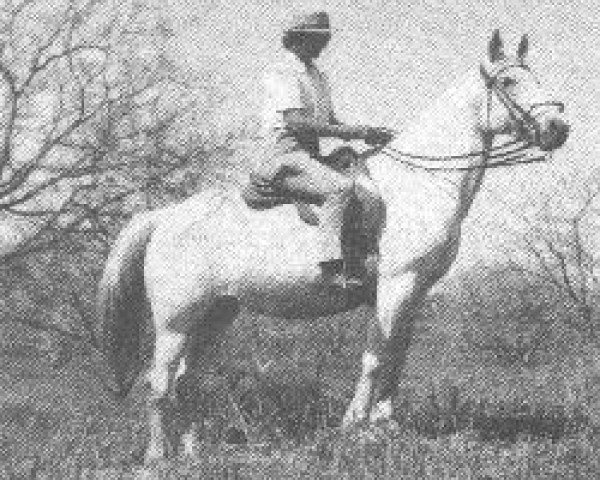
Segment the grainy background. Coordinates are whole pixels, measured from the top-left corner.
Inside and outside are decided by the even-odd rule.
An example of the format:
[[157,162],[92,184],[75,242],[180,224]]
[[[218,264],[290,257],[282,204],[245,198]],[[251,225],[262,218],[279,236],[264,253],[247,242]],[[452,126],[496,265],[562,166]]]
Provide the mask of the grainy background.
[[[335,34],[319,62],[330,77],[337,114],[344,121],[401,128],[484,57],[492,30],[500,28],[508,51],[515,49],[521,34],[529,33],[531,66],[567,108],[572,128],[569,140],[550,163],[490,172],[469,216],[457,265],[436,295],[430,297],[418,322],[402,389],[401,419],[411,428],[383,433],[369,455],[360,437],[344,437],[335,428],[351,395],[370,311],[366,309],[306,324],[244,315],[233,329],[226,352],[252,379],[237,384],[243,407],[264,441],[266,454],[242,449],[234,461],[230,450],[219,450],[227,434],[222,381],[209,379],[202,394],[206,411],[204,438],[212,449],[198,465],[176,466],[168,478],[197,478],[209,460],[224,470],[210,478],[236,478],[238,469],[248,468],[245,478],[325,478],[381,478],[370,462],[383,454],[398,476],[408,468],[407,478],[444,478],[442,472],[458,472],[456,478],[592,478],[598,474],[598,342],[587,335],[587,324],[578,327],[576,307],[563,301],[565,292],[549,282],[515,275],[499,265],[506,258],[526,260],[510,251],[518,237],[527,232],[541,212],[567,216],[579,207],[598,170],[600,110],[600,7],[596,1],[343,1],[151,0],[172,23],[174,35],[159,47],[169,52],[187,75],[208,78],[208,92],[216,85],[212,117],[201,124],[216,138],[245,125],[255,125],[261,97],[260,80],[263,68],[278,57],[281,28],[294,13],[323,9],[329,12]],[[0,377],[0,478],[132,478],[140,464],[147,436],[141,388],[123,404],[112,401],[92,374],[93,362],[77,343],[21,328],[30,319],[41,319],[59,326],[77,326],[86,313],[93,312],[94,286],[103,258],[99,255],[74,261],[60,253],[47,266],[44,258],[1,270],[2,342]],[[12,249],[20,235],[10,214],[0,213],[0,253]],[[596,253],[597,228],[586,226],[586,249]],[[596,316],[598,297],[593,291],[588,299]],[[292,440],[301,442],[286,450],[283,445]],[[230,165],[244,158],[236,151]],[[471,269],[480,261],[492,266]],[[180,188],[179,197],[194,189]],[[34,274],[17,276],[29,268]]]

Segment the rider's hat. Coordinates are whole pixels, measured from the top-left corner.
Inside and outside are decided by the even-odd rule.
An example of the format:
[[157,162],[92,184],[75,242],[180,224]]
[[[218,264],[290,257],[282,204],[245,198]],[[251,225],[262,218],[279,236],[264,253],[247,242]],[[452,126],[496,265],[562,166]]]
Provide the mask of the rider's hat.
[[329,19],[329,15],[325,11],[314,12],[314,13],[295,16],[284,29],[282,37],[282,41],[284,48],[289,49],[300,38],[306,35],[315,35],[322,36],[324,42],[328,42],[331,35],[331,31]]
[[297,15],[293,17],[291,21],[284,30],[284,36],[289,34],[298,33],[307,33],[324,34],[331,35],[329,16],[325,11],[320,11],[309,14]]

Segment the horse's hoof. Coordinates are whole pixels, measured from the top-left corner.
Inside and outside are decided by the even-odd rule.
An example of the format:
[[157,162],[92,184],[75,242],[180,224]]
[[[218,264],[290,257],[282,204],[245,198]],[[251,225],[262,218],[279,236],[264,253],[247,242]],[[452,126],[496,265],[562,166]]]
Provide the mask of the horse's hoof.
[[164,449],[153,448],[149,448],[146,452],[144,459],[144,465],[148,466],[150,465],[154,465],[162,461],[166,460],[166,453]]
[[189,432],[183,434],[181,438],[182,454],[184,457],[190,460],[198,460],[200,457],[200,444],[197,437],[195,433]]
[[375,429],[371,428],[367,428],[365,429],[361,429],[357,431],[357,435],[354,439],[355,442],[360,445],[370,445],[375,444],[379,441],[379,437],[378,433]]
[[142,467],[134,470],[133,475],[134,480],[156,480],[160,478],[157,472],[152,469],[146,467]]
[[359,412],[354,409],[349,409],[344,416],[342,422],[342,429],[347,430],[351,428],[359,425],[365,422],[366,418],[365,412]]
[[372,408],[370,413],[369,418],[370,423],[378,423],[384,421],[389,421],[392,416],[392,404],[391,400],[386,400],[378,403]]

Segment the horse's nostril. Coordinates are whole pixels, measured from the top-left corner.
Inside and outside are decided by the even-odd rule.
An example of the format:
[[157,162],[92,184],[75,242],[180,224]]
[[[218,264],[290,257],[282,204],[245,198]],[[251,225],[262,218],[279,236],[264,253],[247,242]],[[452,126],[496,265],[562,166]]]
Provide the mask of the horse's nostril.
[[554,132],[556,136],[564,139],[563,142],[567,138],[570,128],[569,124],[564,121],[560,119],[553,119],[551,122],[551,128]]
[[554,118],[549,121],[549,128],[557,132],[563,131],[565,130],[567,126],[565,122],[559,119],[555,118]]
[[567,140],[570,128],[569,124],[564,121],[563,119],[554,117],[548,119],[544,122],[539,141],[539,146],[542,150],[547,151],[554,150],[561,147]]

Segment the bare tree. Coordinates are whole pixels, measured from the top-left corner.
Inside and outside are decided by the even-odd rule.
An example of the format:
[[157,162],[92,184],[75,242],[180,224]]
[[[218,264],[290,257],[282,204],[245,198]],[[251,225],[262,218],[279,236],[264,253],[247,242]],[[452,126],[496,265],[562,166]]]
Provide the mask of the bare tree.
[[600,187],[591,182],[582,193],[578,206],[568,214],[560,215],[554,213],[557,209],[546,208],[539,221],[520,237],[520,247],[530,261],[521,261],[511,260],[511,268],[535,276],[544,281],[551,282],[571,305],[575,308],[575,314],[562,319],[566,323],[584,335],[595,341],[599,340],[600,326],[595,309],[598,296],[600,256],[595,250],[600,217],[597,203],[600,193]]
[[150,189],[167,174],[185,163],[194,151],[190,145],[168,145],[167,131],[177,117],[185,113],[183,105],[190,106],[188,85],[182,84],[174,66],[163,47],[172,33],[168,24],[150,2],[106,0],[58,0],[54,2],[28,0],[10,1],[5,2],[0,13],[0,217],[4,229],[5,245],[0,245],[0,255],[42,250],[59,238],[85,236],[106,242],[110,235],[110,226],[122,213],[125,199],[137,192]]
[[0,4],[0,259],[0,327],[15,323],[61,339],[81,353],[99,350],[93,315],[95,284],[109,243],[122,224],[135,210],[149,208],[181,187],[180,175],[208,158],[215,146],[206,140],[207,125],[202,123],[207,109],[217,108],[219,86],[212,81],[211,73],[190,75],[170,57],[167,45],[173,34],[168,22],[161,15],[159,0],[6,0]]

